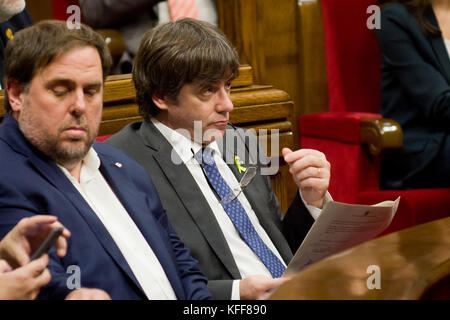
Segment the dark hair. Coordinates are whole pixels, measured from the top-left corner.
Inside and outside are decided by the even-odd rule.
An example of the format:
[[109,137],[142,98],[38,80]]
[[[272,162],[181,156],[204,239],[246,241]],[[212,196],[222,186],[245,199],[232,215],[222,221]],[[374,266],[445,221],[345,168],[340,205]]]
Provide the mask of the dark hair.
[[133,80],[136,90],[136,97],[141,115],[147,120],[159,113],[160,109],[154,104],[152,97],[166,97],[176,102],[181,88],[188,83],[198,82],[202,85],[216,83],[222,80],[237,77],[239,68],[239,59],[236,51],[222,32],[217,28],[209,23],[188,18],[162,24],[148,31],[144,36],[134,62],[133,71]]
[[381,6],[385,6],[392,3],[401,3],[405,5],[411,13],[415,16],[419,23],[423,31],[426,35],[437,36],[441,35],[441,31],[433,25],[428,20],[425,15],[427,10],[431,9],[431,5],[430,0],[379,0],[378,2]]
[[[113,62],[107,45],[102,36],[86,25],[80,24],[80,28],[69,29],[65,21],[47,20],[19,31],[15,35],[13,39],[9,40],[5,49],[5,56],[4,67],[5,79],[12,78],[17,80],[19,84],[25,87],[29,84],[41,69],[46,67],[52,62],[54,58],[71,50],[77,47],[91,46],[97,50],[101,59],[104,81],[109,72]],[[7,112],[11,113],[11,109],[6,89],[5,91],[5,108]]]

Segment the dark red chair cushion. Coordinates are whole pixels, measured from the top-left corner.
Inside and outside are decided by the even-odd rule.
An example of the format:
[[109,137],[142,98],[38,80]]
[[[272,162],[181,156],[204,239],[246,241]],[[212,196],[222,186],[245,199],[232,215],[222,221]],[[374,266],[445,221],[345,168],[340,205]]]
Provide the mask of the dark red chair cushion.
[[106,135],[102,136],[98,136],[96,139],[96,141],[101,142],[102,142],[109,138],[111,135]]
[[[57,20],[63,20],[63,21],[67,20],[72,13],[67,13],[67,8],[72,5],[76,5],[80,7],[79,5],[79,1],[77,0],[52,0],[53,18]],[[81,15],[81,22],[83,22],[83,18]],[[81,7],[80,10],[81,12]]]
[[390,226],[381,235],[397,231],[415,225],[450,216],[450,189],[446,188],[434,189],[397,190],[376,190],[359,192],[357,196],[357,202],[363,204],[373,204],[388,200],[395,200],[398,196],[402,197],[395,217]]
[[326,113],[322,113],[302,115],[300,116],[299,125],[301,132],[301,136],[309,136],[318,138],[322,138],[351,143],[360,143],[360,121],[363,119],[378,119],[382,116],[376,113],[354,112],[328,112]]

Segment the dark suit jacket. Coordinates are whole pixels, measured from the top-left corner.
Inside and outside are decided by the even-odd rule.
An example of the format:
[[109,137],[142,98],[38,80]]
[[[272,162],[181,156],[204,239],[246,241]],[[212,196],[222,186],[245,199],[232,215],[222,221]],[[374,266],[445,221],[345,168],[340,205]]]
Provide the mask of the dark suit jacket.
[[[109,138],[107,142],[125,151],[143,165],[154,181],[164,207],[175,230],[182,240],[191,251],[194,258],[198,260],[200,268],[208,278],[208,286],[215,299],[229,299],[231,295],[232,280],[241,278],[230,249],[210,207],[194,179],[184,164],[178,165],[171,162],[172,146],[151,122],[136,122],[127,126],[118,133]],[[261,224],[287,264],[292,257],[292,250],[296,250],[314,221],[298,195],[282,222],[282,214],[276,197],[272,190],[269,177],[257,175],[244,191]],[[224,149],[223,156],[233,159],[236,154],[250,153],[249,157],[240,158],[260,159],[256,151],[248,150],[244,143],[236,145],[247,150]],[[242,130],[228,130],[223,140],[218,141],[220,149],[224,146],[230,148],[231,144],[225,143],[226,139],[242,139],[246,136]],[[229,166],[239,181],[241,175],[234,164]],[[247,135],[248,138],[255,140],[256,137]]]
[[3,67],[4,59],[4,50],[9,39],[8,35],[6,34],[10,32],[7,30],[11,30],[11,35],[13,35],[20,30],[32,25],[31,17],[27,9],[24,9],[23,11],[17,14],[7,21],[0,23],[0,37],[1,41],[0,48],[0,83],[4,89],[3,75],[4,76],[3,70],[4,66]]
[[[145,295],[121,252],[104,226],[81,195],[54,162],[31,145],[25,138],[19,129],[16,120],[7,114],[0,129],[0,239],[22,218],[38,214],[51,214],[57,216],[59,221],[69,229],[72,234],[68,241],[68,252],[64,258],[57,257],[54,248],[50,252],[49,266],[52,276],[51,282],[41,290],[39,297],[47,299],[63,299],[70,291],[67,286],[67,280],[71,273],[67,273],[69,266],[74,265],[80,267],[81,286],[104,289],[114,299],[146,299]],[[176,294],[179,299],[203,299],[211,297],[206,285],[206,278],[200,272],[196,263],[173,230],[162,207],[154,186],[145,170],[122,152],[104,143],[95,143],[94,147],[101,161],[101,172],[151,247],[161,264]],[[117,161],[123,166],[116,166]]]
[[[403,150],[383,157],[382,172],[382,188],[402,188],[407,186],[408,180],[426,168],[439,154],[445,137],[450,131],[450,60],[442,37],[433,37],[425,35],[416,19],[403,4],[396,3],[383,8],[381,15],[381,29],[377,30],[377,36],[381,50],[382,66],[381,99],[382,103],[381,112],[384,117],[395,119],[402,127],[404,135]],[[439,26],[433,11],[430,7],[425,16],[435,27]]]

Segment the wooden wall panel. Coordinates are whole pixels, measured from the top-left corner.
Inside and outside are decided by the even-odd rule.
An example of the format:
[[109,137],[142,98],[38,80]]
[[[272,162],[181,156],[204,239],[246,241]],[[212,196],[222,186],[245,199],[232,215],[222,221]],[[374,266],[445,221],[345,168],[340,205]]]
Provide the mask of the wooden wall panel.
[[53,18],[52,4],[52,0],[27,0],[26,2],[26,6],[28,10],[29,11],[33,21],[33,23],[36,23],[42,20],[51,19]]
[[301,85],[300,86],[301,102],[302,108],[301,113],[305,114],[319,112],[325,112],[329,110],[328,105],[328,91],[324,33],[322,13],[321,5],[319,0],[298,0],[298,40],[301,45],[301,50],[299,56]]
[[254,69],[255,82],[262,84],[270,84],[288,93],[294,103],[293,122],[295,147],[299,146],[297,118],[302,111],[301,97],[300,93],[299,48],[297,29],[297,21],[298,17],[297,0],[216,0],[219,22],[219,26],[237,49],[241,59],[241,63],[249,63]]

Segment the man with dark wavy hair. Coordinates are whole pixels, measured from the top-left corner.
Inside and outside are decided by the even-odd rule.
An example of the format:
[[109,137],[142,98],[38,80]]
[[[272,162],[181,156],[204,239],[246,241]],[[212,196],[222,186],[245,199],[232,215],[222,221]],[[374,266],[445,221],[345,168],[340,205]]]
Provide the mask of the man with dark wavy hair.
[[198,261],[200,268],[209,279],[208,286],[215,299],[258,299],[287,279],[281,276],[287,264],[321,210],[324,203],[331,200],[327,192],[331,168],[323,154],[315,150],[283,150],[283,155],[300,190],[286,215],[282,213],[268,176],[262,174],[268,165],[265,156],[258,146],[257,139],[251,132],[239,129],[228,123],[229,115],[233,108],[230,96],[231,82],[238,74],[239,61],[237,53],[223,33],[211,24],[186,18],[172,23],[163,24],[149,31],[144,37],[135,60],[133,76],[140,111],[145,120],[131,124],[112,137],[107,142],[126,151],[146,168],[154,181],[162,202],[177,233]]

